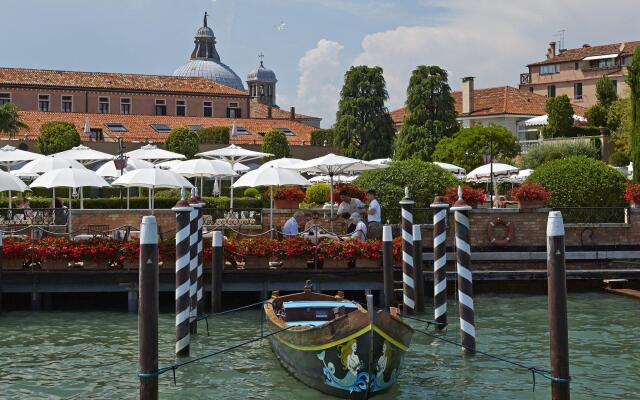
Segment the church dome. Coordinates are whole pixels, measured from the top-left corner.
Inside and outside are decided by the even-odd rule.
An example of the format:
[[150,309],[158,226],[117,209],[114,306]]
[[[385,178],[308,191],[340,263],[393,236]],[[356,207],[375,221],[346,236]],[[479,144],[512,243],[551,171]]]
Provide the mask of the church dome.
[[195,47],[188,62],[174,71],[173,76],[190,77],[201,77],[233,88],[239,90],[244,91],[243,83],[239,76],[228,66],[222,63],[215,46],[216,40],[213,30],[207,24],[207,13],[205,13],[203,26],[198,29],[195,38]]
[[260,65],[255,69],[249,73],[247,77],[247,81],[275,82],[277,82],[276,75],[272,70],[265,67],[264,66],[262,61],[260,61]]

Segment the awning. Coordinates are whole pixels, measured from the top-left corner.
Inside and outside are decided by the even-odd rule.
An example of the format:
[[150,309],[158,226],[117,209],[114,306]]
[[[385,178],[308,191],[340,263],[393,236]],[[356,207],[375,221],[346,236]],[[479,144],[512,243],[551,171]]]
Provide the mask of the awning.
[[615,54],[598,55],[594,56],[590,56],[583,58],[584,61],[595,60],[604,59],[615,58],[619,56],[619,53],[613,53]]

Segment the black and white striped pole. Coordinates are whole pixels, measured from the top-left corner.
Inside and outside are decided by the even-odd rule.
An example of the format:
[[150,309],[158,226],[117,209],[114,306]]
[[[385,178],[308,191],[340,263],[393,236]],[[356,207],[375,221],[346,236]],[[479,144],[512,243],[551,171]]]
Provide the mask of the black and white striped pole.
[[393,257],[393,245],[392,228],[389,224],[383,226],[382,244],[383,260],[383,272],[384,294],[385,308],[395,306],[393,266],[394,262]]
[[430,206],[434,211],[433,218],[433,252],[434,262],[433,266],[434,282],[434,318],[437,323],[436,329],[441,330],[447,323],[447,299],[446,250],[447,210],[449,206],[444,200],[443,196],[437,196],[434,201]]
[[420,313],[425,311],[424,290],[423,260],[422,254],[423,248],[421,229],[421,224],[414,224],[412,233],[413,239],[413,253],[414,273],[415,295],[415,312]]
[[190,300],[190,315],[189,322],[191,334],[197,334],[197,308],[198,304],[197,299],[197,280],[198,258],[198,209],[201,207],[200,202],[197,196],[195,186],[191,190],[191,197],[189,200],[189,204],[192,208],[190,215],[190,238],[189,242],[190,246],[190,263],[189,267],[190,275],[190,288],[189,292]]
[[455,224],[455,239],[457,263],[458,302],[460,326],[461,343],[465,352],[473,354],[476,349],[476,337],[474,315],[473,285],[471,259],[470,233],[469,212],[471,208],[463,199],[462,187],[458,186],[458,199],[450,210],[454,212]]
[[3,294],[2,285],[3,285],[2,270],[4,265],[3,248],[3,241],[4,231],[0,230],[0,313],[2,313],[2,298]]
[[410,315],[415,314],[415,289],[414,274],[413,251],[413,240],[412,236],[413,230],[413,220],[412,209],[414,202],[409,196],[409,188],[405,186],[405,197],[400,201],[402,222],[402,250],[403,272],[403,313]]
[[199,195],[198,197],[200,207],[197,208],[198,212],[198,230],[197,261],[197,307],[196,311],[198,316],[202,316],[204,312],[203,285],[203,263],[204,259],[203,238],[203,230],[204,224],[203,211],[204,203]]
[[192,208],[185,199],[185,192],[183,187],[182,192],[182,198],[172,209],[176,214],[176,290],[175,294],[176,332],[176,344],[175,351],[177,357],[189,357],[190,337],[189,323],[190,311],[190,262],[191,258],[190,251],[190,216]]
[[211,310],[214,314],[222,311],[222,279],[224,263],[223,246],[223,235],[221,231],[213,231],[212,244],[213,245],[212,258],[211,305]]

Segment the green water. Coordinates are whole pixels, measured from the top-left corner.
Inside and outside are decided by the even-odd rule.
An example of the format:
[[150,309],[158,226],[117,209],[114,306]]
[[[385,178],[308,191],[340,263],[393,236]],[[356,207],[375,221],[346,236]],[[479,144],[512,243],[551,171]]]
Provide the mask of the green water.
[[[128,399],[137,397],[137,320],[135,315],[113,312],[6,312],[0,318],[0,399]],[[571,293],[569,299],[572,399],[640,399],[640,301],[604,293]],[[416,333],[398,384],[391,392],[376,398],[387,399],[549,399],[549,381],[539,377],[534,393],[530,373],[481,356],[462,357],[458,348]],[[175,387],[169,373],[160,377],[160,390],[162,399],[323,399],[323,395],[304,386],[282,369],[265,341],[252,344],[242,349],[179,369]],[[546,296],[512,295],[481,295],[476,298],[478,349],[503,355],[528,365],[548,367],[548,348]],[[203,327],[192,345],[192,355],[200,355],[255,337],[260,333],[258,311],[246,311],[210,322],[212,336],[206,337]],[[160,366],[173,363],[173,314],[161,314],[160,329]],[[458,340],[454,317],[446,337]]]

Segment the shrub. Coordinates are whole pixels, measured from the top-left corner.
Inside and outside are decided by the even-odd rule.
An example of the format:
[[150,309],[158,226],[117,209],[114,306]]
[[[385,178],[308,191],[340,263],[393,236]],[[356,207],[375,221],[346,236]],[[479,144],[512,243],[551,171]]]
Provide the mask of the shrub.
[[530,149],[523,157],[523,163],[526,168],[534,169],[546,162],[565,157],[572,156],[583,156],[595,159],[599,159],[599,151],[592,144],[585,142],[568,142],[559,144],[551,143],[544,143]]
[[[334,186],[334,202],[338,200],[340,191],[346,191],[349,197],[356,198],[360,200],[364,201],[366,197],[365,191],[361,189],[358,185],[351,183],[339,183]],[[327,195],[326,201],[330,201],[329,195]]]
[[[469,205],[473,207],[483,203],[486,197],[486,193],[484,189],[478,188],[478,189],[467,186],[462,186],[462,196],[464,201]],[[452,206],[458,199],[458,186],[453,186],[446,189],[443,194],[445,202]]]
[[602,127],[606,126],[607,122],[607,118],[608,110],[603,105],[597,104],[588,109],[585,114],[589,126],[596,127]]
[[[274,196],[274,200],[294,200],[300,202],[304,201],[305,195],[305,191],[297,186],[281,186],[275,191]],[[268,200],[270,197],[270,189],[264,193],[264,198]]]
[[173,128],[164,144],[167,150],[182,154],[186,156],[189,159],[193,158],[198,151],[199,147],[199,139],[197,134],[191,129],[185,127]]
[[321,205],[325,203],[330,194],[331,189],[328,184],[324,183],[317,183],[307,188],[306,193],[305,202],[311,204],[317,204]]
[[392,161],[387,168],[363,172],[354,182],[365,190],[376,190],[381,207],[399,208],[399,202],[404,196],[404,190],[405,186],[409,187],[411,196],[416,203],[416,208],[427,208],[437,195],[441,194],[445,188],[456,185],[457,181],[454,175],[432,163],[414,159],[414,160]]
[[327,146],[332,146],[334,142],[335,133],[334,129],[319,129],[311,132],[311,141],[312,145],[317,146],[325,146],[325,142]]
[[251,187],[244,190],[244,197],[251,198],[257,198],[259,194],[259,191],[255,188]]
[[594,136],[599,136],[600,134],[600,128],[595,126],[578,126],[573,126],[570,137]]
[[289,143],[285,134],[279,130],[273,129],[265,134],[263,138],[262,148],[262,152],[273,154],[273,157],[265,158],[265,160],[269,160],[287,157],[289,157],[290,153]]
[[519,201],[543,201],[545,204],[548,203],[550,197],[549,194],[543,186],[533,181],[527,180],[522,184],[518,187],[511,190],[511,195]]
[[551,161],[537,168],[530,176],[530,180],[541,184],[550,194],[549,206],[554,207],[619,207],[624,206],[624,194],[627,182],[626,178],[618,171],[603,162],[584,157],[571,156],[558,160]]
[[67,122],[49,122],[42,125],[39,136],[37,140],[39,148],[41,153],[47,155],[71,149],[73,147],[80,145],[80,136],[74,124]]
[[574,111],[567,95],[561,95],[559,96],[550,98],[546,100],[545,110],[548,115],[548,123],[542,130],[543,135],[545,138],[564,137],[569,135],[574,122],[573,117]]
[[199,139],[199,143],[204,144],[229,144],[230,128],[227,126],[214,126],[212,127],[204,128],[200,129],[196,132]]
[[609,164],[615,166],[619,167],[623,167],[629,165],[630,161],[629,157],[624,153],[619,151],[615,151],[617,152],[612,153],[609,158]]

